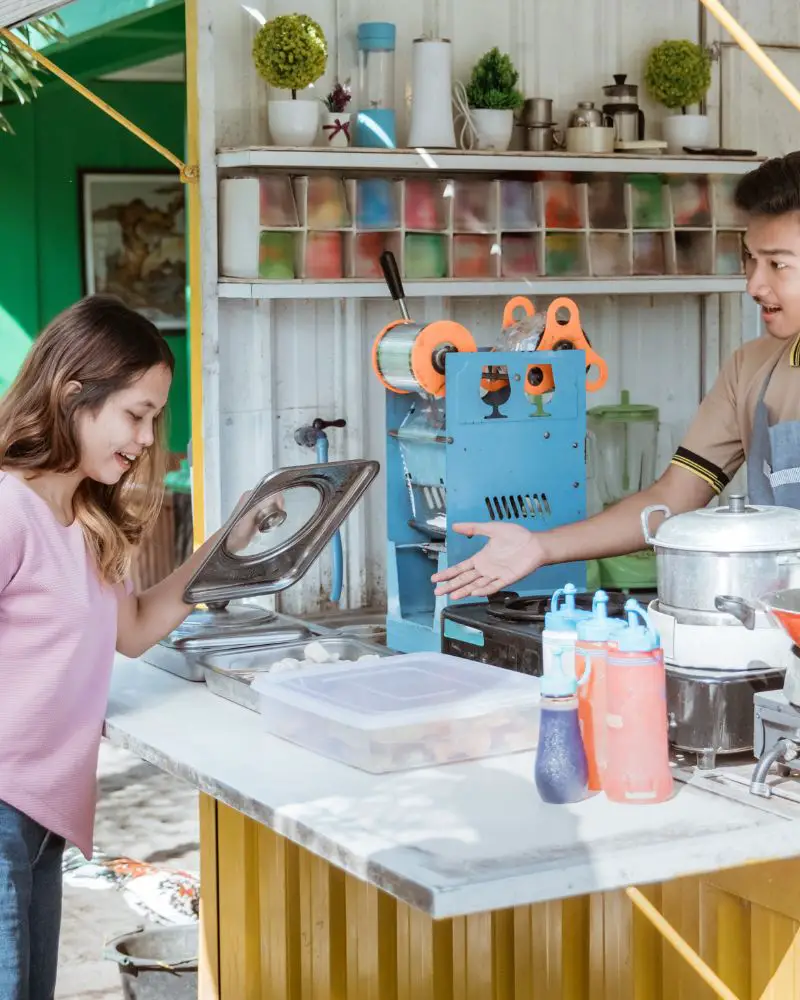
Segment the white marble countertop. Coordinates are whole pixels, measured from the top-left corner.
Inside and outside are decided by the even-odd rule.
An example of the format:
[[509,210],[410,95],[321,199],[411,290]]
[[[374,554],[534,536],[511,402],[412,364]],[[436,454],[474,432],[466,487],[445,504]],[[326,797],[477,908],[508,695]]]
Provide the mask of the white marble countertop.
[[551,806],[541,803],[533,782],[533,755],[529,753],[388,775],[374,775],[328,760],[264,733],[258,715],[215,696],[202,684],[188,682],[140,662],[117,658],[105,727],[108,739],[161,768],[180,777],[354,875],[380,887],[435,917],[448,917],[676,878],[749,863],[800,856],[800,823],[766,808],[761,800],[738,802],[683,783],[669,802],[655,806],[615,806],[600,795],[573,806]]

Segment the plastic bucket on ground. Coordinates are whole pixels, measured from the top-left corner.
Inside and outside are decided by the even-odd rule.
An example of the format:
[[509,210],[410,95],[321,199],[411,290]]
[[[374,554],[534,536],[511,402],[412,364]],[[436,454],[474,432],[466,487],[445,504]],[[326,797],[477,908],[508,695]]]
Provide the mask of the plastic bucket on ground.
[[196,1000],[198,987],[197,962],[199,935],[198,924],[158,927],[146,930],[142,928],[114,939],[107,944],[104,953],[106,958],[117,962],[120,971],[124,1000]]

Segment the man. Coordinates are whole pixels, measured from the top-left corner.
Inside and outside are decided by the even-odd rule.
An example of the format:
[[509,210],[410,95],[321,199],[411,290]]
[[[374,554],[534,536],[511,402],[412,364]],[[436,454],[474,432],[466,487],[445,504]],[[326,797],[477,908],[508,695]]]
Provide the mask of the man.
[[750,502],[800,508],[800,151],[767,161],[739,180],[734,201],[749,217],[743,246],[748,294],[759,304],[767,335],[740,347],[725,364],[666,472],[652,486],[585,521],[538,533],[512,523],[458,524],[453,529],[469,537],[480,535],[490,540],[478,553],[434,576],[437,595],[449,594],[455,599],[490,595],[507,587],[544,565],[614,556],[641,550],[643,543],[640,514],[646,505],[665,504],[674,514],[703,507],[724,488],[745,461]]

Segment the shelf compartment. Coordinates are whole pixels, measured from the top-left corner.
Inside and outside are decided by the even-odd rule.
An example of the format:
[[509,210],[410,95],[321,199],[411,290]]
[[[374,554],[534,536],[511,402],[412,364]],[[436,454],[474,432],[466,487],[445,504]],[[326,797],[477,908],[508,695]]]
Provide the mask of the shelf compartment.
[[503,278],[518,278],[525,279],[541,275],[542,266],[541,239],[540,234],[525,234],[513,233],[501,233],[500,250],[500,273]]
[[675,235],[675,254],[676,274],[681,275],[709,275],[714,273],[714,250],[713,233],[709,231],[686,231],[676,230]]
[[303,277],[307,279],[326,280],[341,280],[345,274],[344,240],[345,234],[339,231],[310,231],[305,235],[303,261]]
[[466,178],[457,178],[452,181],[453,195],[453,209],[452,226],[454,231],[460,233],[493,233],[497,231],[498,217],[498,182],[493,180]]
[[295,177],[295,192],[300,212],[301,223],[308,231],[335,231],[350,228],[352,224],[351,214],[349,209],[345,179],[339,176],[323,174]]
[[265,280],[278,281],[293,280],[301,276],[301,269],[298,265],[302,256],[301,247],[302,233],[283,230],[263,230],[260,234],[258,256],[258,277]]
[[675,228],[711,228],[712,218],[708,178],[702,175],[689,175],[680,177],[672,177],[668,179],[670,193],[673,223]]
[[633,233],[632,252],[632,273],[636,276],[657,276],[666,274],[673,270],[671,263],[671,234],[667,232],[651,231],[637,231]]
[[626,232],[599,232],[595,231],[589,233],[589,269],[592,276],[597,277],[624,277],[631,275],[631,241],[630,234]]
[[630,206],[629,210],[632,229],[662,230],[670,228],[670,208],[666,180],[662,174],[647,174],[629,175],[627,179],[630,196]]
[[735,176],[723,175],[711,176],[712,207],[715,223],[717,229],[744,230],[747,224],[747,215],[736,207],[734,197],[736,187],[740,178]]
[[382,279],[383,275],[379,261],[381,254],[386,250],[391,251],[402,268],[402,235],[397,231],[367,231],[350,234],[350,248],[348,256],[348,275],[356,279]]
[[447,278],[449,273],[448,244],[447,237],[441,234],[415,233],[407,233],[404,238],[403,255],[403,267],[404,277],[411,280]]
[[452,186],[450,182],[424,177],[410,177],[398,183],[402,185],[403,223],[406,230],[425,232],[444,232],[449,228],[452,202]]
[[590,177],[587,185],[588,223],[590,228],[600,230],[625,230],[628,226],[628,211],[626,186],[623,176],[616,174],[598,174]]
[[474,279],[493,278],[498,276],[498,260],[500,247],[495,236],[488,234],[457,234],[453,236],[452,253],[452,274],[453,278]]
[[716,231],[715,275],[744,275],[742,235],[741,231]]
[[349,181],[351,189],[355,191],[353,199],[356,207],[355,214],[355,228],[363,231],[382,231],[400,228],[400,187],[397,182],[383,177],[367,177]]
[[579,277],[588,275],[588,268],[586,238],[584,233],[545,233],[544,274],[549,277]]
[[541,214],[537,192],[537,186],[531,181],[511,179],[507,180],[503,179],[500,183],[500,209],[499,228],[507,232],[527,232],[539,230],[541,226]]
[[539,188],[544,217],[544,227],[549,230],[571,230],[584,228],[586,221],[586,183],[575,183],[572,174],[567,173],[548,173],[540,175]]

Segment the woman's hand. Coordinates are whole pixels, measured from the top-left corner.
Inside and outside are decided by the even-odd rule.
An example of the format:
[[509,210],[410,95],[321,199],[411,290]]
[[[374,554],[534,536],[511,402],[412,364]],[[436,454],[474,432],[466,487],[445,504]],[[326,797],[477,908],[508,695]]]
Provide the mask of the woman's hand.
[[530,531],[518,524],[489,522],[460,524],[453,525],[453,530],[468,537],[481,536],[489,539],[488,543],[472,557],[434,575],[431,580],[438,585],[435,592],[437,596],[449,595],[455,600],[473,596],[484,597],[502,590],[533,572],[547,562],[545,550],[540,535]]

